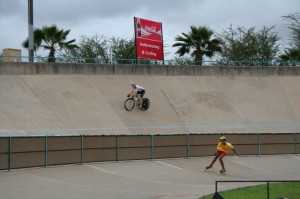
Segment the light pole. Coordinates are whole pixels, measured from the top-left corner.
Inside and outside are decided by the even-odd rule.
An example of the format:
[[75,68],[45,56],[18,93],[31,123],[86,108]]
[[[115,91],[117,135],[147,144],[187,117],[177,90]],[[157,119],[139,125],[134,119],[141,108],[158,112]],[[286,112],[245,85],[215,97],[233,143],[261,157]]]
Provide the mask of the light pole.
[[33,42],[34,38],[33,40],[34,37],[33,32],[33,0],[28,0],[28,23],[29,39],[29,62],[33,62],[34,56],[34,49],[33,45],[34,41]]

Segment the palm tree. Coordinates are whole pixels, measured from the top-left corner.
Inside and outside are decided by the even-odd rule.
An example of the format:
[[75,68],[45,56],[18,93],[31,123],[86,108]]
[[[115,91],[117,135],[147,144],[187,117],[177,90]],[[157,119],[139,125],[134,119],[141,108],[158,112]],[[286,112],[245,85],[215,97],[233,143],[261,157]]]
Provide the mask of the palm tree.
[[208,28],[204,26],[194,27],[196,26],[191,26],[191,31],[188,33],[182,33],[183,36],[177,36],[174,41],[179,41],[173,45],[172,47],[179,47],[177,51],[175,52],[181,56],[182,56],[187,53],[191,53],[191,56],[195,57],[194,60],[197,66],[198,65],[202,65],[203,60],[203,56],[213,57],[211,56],[213,56],[215,52],[221,52],[220,41],[221,40],[216,39],[212,39],[213,31]]
[[289,50],[285,50],[285,54],[280,55],[279,57],[280,57],[282,61],[292,62],[294,66],[300,63],[300,49],[287,49]]
[[[55,62],[55,52],[58,50],[66,49],[70,50],[79,47],[73,42],[77,41],[75,39],[68,41],[66,40],[67,35],[71,32],[68,30],[64,31],[63,29],[59,30],[56,25],[51,25],[53,26],[44,26],[40,29],[35,29],[33,35],[34,33],[34,50],[36,51],[39,47],[43,47],[44,49],[49,50],[49,53],[48,62]],[[28,48],[29,44],[29,40],[27,39],[22,43],[23,47]]]

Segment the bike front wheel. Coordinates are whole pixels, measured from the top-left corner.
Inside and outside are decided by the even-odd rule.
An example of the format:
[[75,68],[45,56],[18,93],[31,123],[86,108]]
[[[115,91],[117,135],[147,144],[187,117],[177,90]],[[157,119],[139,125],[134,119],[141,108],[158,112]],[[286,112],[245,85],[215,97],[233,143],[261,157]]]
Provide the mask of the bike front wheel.
[[129,98],[127,99],[126,99],[124,103],[124,107],[127,111],[131,111],[135,106],[135,100],[133,98]]

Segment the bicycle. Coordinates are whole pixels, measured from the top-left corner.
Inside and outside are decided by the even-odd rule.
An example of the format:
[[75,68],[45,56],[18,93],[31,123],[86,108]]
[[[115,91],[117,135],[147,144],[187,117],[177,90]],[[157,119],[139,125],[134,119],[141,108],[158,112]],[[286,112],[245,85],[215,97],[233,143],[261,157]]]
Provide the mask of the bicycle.
[[127,111],[131,111],[135,107],[143,111],[146,111],[150,106],[150,100],[147,98],[142,98],[142,105],[140,108],[140,103],[138,97],[131,96],[129,93],[127,96],[128,97],[125,101],[124,103],[124,107]]

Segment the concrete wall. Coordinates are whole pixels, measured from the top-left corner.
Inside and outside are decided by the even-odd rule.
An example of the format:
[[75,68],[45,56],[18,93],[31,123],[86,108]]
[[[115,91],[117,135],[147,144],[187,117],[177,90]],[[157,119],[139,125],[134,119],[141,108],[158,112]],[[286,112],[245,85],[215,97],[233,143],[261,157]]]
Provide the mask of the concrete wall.
[[290,66],[283,66],[279,67],[271,66],[182,66],[178,65],[174,66],[164,65],[150,65],[146,64],[140,65],[112,64],[83,64],[61,63],[28,63],[19,62],[15,63],[0,63],[0,75],[25,75],[44,74],[73,75],[77,74],[94,75],[150,75],[173,76],[300,76],[300,67]]

